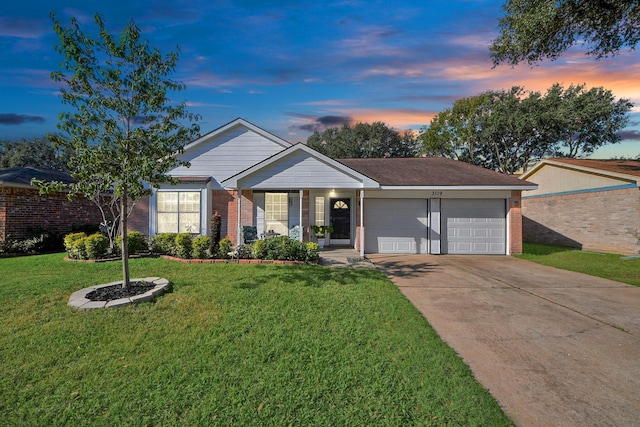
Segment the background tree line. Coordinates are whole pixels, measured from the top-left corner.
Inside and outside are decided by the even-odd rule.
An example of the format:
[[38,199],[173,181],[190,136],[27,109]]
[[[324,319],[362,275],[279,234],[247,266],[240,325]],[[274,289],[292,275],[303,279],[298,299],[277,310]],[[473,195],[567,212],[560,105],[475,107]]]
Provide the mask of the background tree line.
[[523,88],[515,86],[508,90],[490,91],[456,101],[452,107],[441,112],[434,117],[429,126],[423,128],[419,138],[423,145],[423,153],[430,156],[441,156],[454,158],[483,167],[509,174],[525,169],[530,160],[546,157],[586,157],[605,144],[618,143],[621,139],[618,133],[628,124],[628,113],[632,106],[628,99],[615,100],[612,92],[601,87],[587,90],[585,85],[572,85],[565,89],[559,84],[554,84],[544,95],[539,92],[526,92]]

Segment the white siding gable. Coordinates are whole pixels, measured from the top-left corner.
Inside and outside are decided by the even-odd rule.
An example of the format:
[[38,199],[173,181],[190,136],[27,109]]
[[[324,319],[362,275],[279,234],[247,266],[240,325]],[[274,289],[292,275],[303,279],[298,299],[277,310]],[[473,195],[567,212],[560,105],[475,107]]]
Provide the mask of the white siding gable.
[[243,125],[237,125],[219,134],[213,134],[209,139],[205,139],[186,150],[179,158],[191,163],[191,168],[179,167],[169,173],[173,176],[212,176],[214,181],[214,188],[221,188],[219,183],[228,178],[282,151],[283,145]]
[[238,181],[238,186],[242,188],[263,189],[319,188],[362,188],[362,181],[309,154],[302,150],[298,150],[271,163]]

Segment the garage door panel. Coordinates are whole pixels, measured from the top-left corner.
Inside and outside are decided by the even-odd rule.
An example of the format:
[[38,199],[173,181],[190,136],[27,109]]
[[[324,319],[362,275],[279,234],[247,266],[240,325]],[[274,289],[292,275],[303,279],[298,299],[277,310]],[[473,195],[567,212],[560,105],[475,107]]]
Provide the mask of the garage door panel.
[[454,254],[506,254],[506,226],[505,203],[504,199],[447,199],[442,201],[442,216],[447,234],[442,238],[446,241],[447,253]]
[[428,249],[427,230],[427,199],[365,199],[365,252],[370,253],[397,253],[401,254],[426,253]]

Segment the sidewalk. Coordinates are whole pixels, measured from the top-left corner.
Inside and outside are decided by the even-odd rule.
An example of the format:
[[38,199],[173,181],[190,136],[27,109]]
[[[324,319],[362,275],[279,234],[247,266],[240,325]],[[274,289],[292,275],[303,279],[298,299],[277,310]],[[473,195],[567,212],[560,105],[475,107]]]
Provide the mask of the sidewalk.
[[344,246],[331,246],[320,249],[320,265],[336,268],[376,269],[376,266],[367,259],[360,256],[360,253],[352,247]]

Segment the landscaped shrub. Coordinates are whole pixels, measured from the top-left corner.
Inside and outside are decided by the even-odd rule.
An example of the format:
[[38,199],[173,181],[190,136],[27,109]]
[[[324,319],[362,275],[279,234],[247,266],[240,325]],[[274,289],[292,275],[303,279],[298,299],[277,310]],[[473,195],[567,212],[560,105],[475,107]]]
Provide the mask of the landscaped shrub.
[[0,253],[13,254],[32,254],[42,252],[45,247],[45,242],[49,235],[44,233],[24,239],[15,240],[11,239],[0,240]]
[[[128,255],[139,253],[144,251],[148,251],[149,247],[146,236],[141,233],[137,231],[132,231],[127,233],[128,239]],[[122,237],[121,235],[116,238],[116,252],[120,254],[122,253]]]
[[[81,259],[85,259],[81,257],[81,256],[84,251],[84,242],[81,246],[76,243],[82,241],[87,237],[86,233],[82,232],[77,233],[73,233],[67,234],[64,238],[64,246],[67,253],[70,258]],[[80,253],[77,251],[80,250]]]
[[229,258],[229,253],[231,252],[232,244],[231,240],[228,236],[224,238],[219,241],[218,251],[215,258],[219,258],[224,259]]
[[254,256],[256,259],[260,259],[261,258],[257,255],[260,253],[262,253],[264,252],[262,248],[262,247],[266,241],[267,240],[261,239],[253,243],[253,252]]
[[148,251],[148,241],[146,236],[141,233],[137,231],[133,231],[128,233],[128,245],[129,253],[137,253],[144,252]]
[[314,262],[318,260],[319,258],[319,246],[317,243],[313,242],[308,242],[306,243],[307,253],[307,257],[306,261],[310,262]]
[[213,257],[218,253],[219,245],[221,239],[221,235],[222,219],[217,210],[212,217],[210,229],[211,231],[211,238],[209,252]]
[[109,247],[109,239],[101,233],[95,233],[85,238],[84,237],[86,255],[90,259],[97,259],[104,256],[107,252]]
[[191,234],[187,233],[180,233],[176,235],[175,240],[176,256],[181,257],[179,258],[187,259],[191,258],[193,249],[192,242],[193,239]]
[[63,240],[65,234],[55,230],[49,230],[42,226],[36,226],[27,228],[28,237],[27,242],[23,242],[23,247],[27,252],[32,253],[59,252],[64,249]]
[[76,259],[88,259],[86,248],[86,237],[78,239],[73,242],[70,254],[70,257]]
[[211,239],[207,236],[199,236],[194,239],[192,243],[193,249],[193,257],[197,259],[203,259],[208,258],[208,251],[210,247],[211,243]]
[[238,246],[237,246],[233,252],[233,257],[237,259],[252,259],[254,258],[254,254],[253,245],[249,244],[242,244]]
[[177,233],[161,233],[154,236],[151,240],[151,251],[154,253],[164,255],[176,255],[176,246],[175,242]]
[[270,239],[264,240],[264,243],[255,248],[255,257],[259,259],[275,260],[308,261],[308,252],[307,245],[303,242],[291,239],[286,236],[281,236]]

